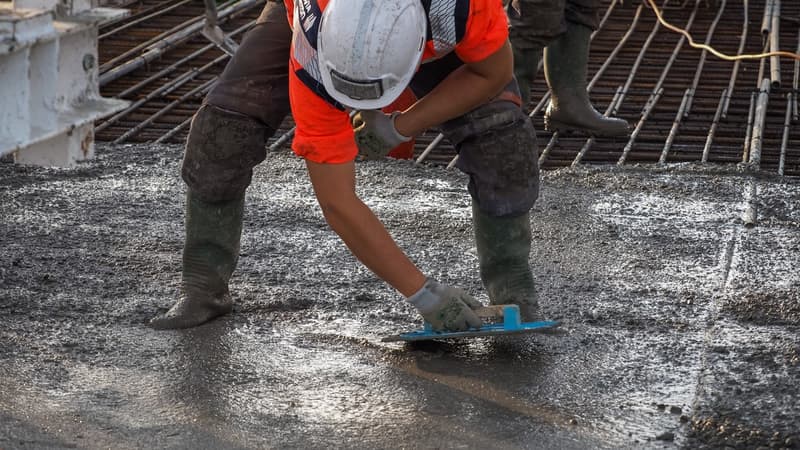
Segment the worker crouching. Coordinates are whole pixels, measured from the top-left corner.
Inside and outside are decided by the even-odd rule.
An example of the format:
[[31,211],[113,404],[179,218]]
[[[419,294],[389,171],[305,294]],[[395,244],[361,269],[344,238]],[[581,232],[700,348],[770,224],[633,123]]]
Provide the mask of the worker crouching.
[[[296,126],[292,150],[304,159],[317,200],[329,225],[363,264],[403,295],[434,328],[455,331],[482,325],[473,310],[481,304],[461,289],[445,285],[427,276],[404,254],[372,211],[359,199],[355,191],[355,159],[378,159],[432,126],[439,126],[459,152],[457,167],[468,175],[481,277],[493,304],[519,304],[525,321],[534,320],[537,313],[536,292],[529,263],[531,209],[538,196],[539,174],[535,133],[528,117],[521,111],[505,12],[501,3],[493,0],[420,1],[396,0],[305,0],[294,3],[285,1],[291,30],[277,22],[279,4],[268,3],[257,27],[246,38],[192,123],[182,173],[188,187],[182,295],[170,311],[150,322],[156,328],[180,328],[198,325],[231,310],[228,282],[237,262],[244,192],[250,181],[253,167],[264,160],[264,141],[274,134],[284,115],[284,87],[288,86],[289,101]],[[418,100],[407,109],[390,113],[380,111],[410,89]],[[280,45],[266,48],[268,43],[290,42],[286,34],[291,33],[291,52],[285,74],[280,71]],[[249,84],[255,94],[237,103],[236,97],[247,97]]]

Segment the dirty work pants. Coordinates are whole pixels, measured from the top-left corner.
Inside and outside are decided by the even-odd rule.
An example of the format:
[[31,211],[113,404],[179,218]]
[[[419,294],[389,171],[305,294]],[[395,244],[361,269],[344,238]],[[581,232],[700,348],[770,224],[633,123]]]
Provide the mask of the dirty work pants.
[[593,30],[597,29],[599,21],[598,13],[599,5],[599,0],[511,0],[507,8],[509,20],[509,39],[514,47],[521,50],[530,49],[540,49],[547,46],[554,39],[566,31],[566,21],[586,26]]
[[[286,10],[282,1],[268,0],[254,27],[246,34],[236,52],[205,99],[204,104],[193,119],[189,134],[189,141],[195,139],[200,142],[222,142],[222,145],[187,145],[182,166],[182,177],[194,194],[203,201],[214,202],[230,200],[243,195],[251,180],[253,168],[266,158],[265,144],[274,134],[290,110],[288,90],[289,57],[292,33],[287,20]],[[209,104],[251,120],[254,126],[244,129],[232,129],[211,119],[202,112]]]
[[[456,167],[469,176],[469,191],[478,208],[492,217],[509,217],[522,215],[530,210],[538,197],[539,189],[539,172],[536,136],[532,123],[519,105],[520,95],[516,80],[512,80],[497,98],[441,125],[441,131],[455,147],[459,155]],[[453,52],[443,58],[422,65],[409,85],[419,99],[428,93],[451,73],[463,64]]]

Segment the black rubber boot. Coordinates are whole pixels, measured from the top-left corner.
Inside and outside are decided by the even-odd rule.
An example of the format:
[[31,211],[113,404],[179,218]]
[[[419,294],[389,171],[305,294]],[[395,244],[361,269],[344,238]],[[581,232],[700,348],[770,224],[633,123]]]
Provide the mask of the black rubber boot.
[[158,329],[176,329],[193,327],[230,312],[232,308],[232,300],[227,285],[238,261],[243,215],[244,196],[233,200],[216,203],[209,203],[199,200],[190,190],[187,195],[186,204],[186,237],[184,250],[181,294],[178,300],[168,312],[151,320],[150,325]]
[[592,30],[588,27],[567,21],[567,30],[547,46],[544,53],[546,79],[551,91],[551,98],[544,117],[545,128],[549,131],[558,131],[579,130],[591,135],[602,136],[624,136],[629,134],[629,125],[625,120],[605,117],[594,109],[586,92],[587,84],[586,78],[590,39]]
[[481,211],[473,201],[473,217],[476,245],[479,258],[480,274],[492,305],[511,304],[519,304],[522,321],[527,322],[539,320],[538,297],[529,262],[529,256],[531,241],[530,212],[514,217],[492,217]]
[[527,111],[531,95],[531,86],[535,79],[538,72],[538,67],[542,57],[542,48],[521,49],[513,48],[514,62],[514,74],[518,84],[521,96],[523,110]]

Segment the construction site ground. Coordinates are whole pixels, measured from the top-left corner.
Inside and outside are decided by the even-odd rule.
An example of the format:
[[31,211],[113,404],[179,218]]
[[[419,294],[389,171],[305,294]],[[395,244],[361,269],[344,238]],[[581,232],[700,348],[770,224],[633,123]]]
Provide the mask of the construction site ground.
[[[564,322],[559,334],[410,345],[380,342],[383,336],[418,327],[420,318],[398,294],[359,264],[325,223],[307,180],[303,163],[286,149],[271,153],[257,169],[248,196],[240,263],[232,282],[234,313],[193,330],[157,331],[146,326],[149,319],[170,307],[178,292],[183,236],[184,185],[179,176],[181,145],[134,144],[98,147],[98,158],[69,170],[0,165],[0,448],[305,448],[464,448],[531,449],[576,448],[795,448],[800,446],[800,337],[800,179],[757,176],[734,165],[723,167],[690,164],[568,167],[543,173],[541,197],[534,208],[532,262],[545,316]],[[359,191],[411,258],[429,275],[487,300],[479,279],[464,174],[443,168],[390,160],[358,163]]]

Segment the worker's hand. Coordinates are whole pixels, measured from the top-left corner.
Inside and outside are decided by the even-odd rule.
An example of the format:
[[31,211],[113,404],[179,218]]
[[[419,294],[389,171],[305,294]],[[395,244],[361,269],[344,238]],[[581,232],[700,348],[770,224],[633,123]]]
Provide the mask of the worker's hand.
[[365,159],[370,160],[384,158],[389,152],[400,144],[411,140],[411,137],[407,137],[400,134],[396,129],[394,123],[395,119],[401,112],[395,112],[390,115],[386,114],[379,110],[360,110],[353,117],[352,122],[354,129],[356,143],[359,150],[359,154]]
[[441,284],[432,279],[428,279],[421,289],[407,300],[416,307],[425,320],[431,324],[434,330],[462,331],[472,328],[480,328],[482,321],[472,310],[482,306],[479,302],[463,290]]

